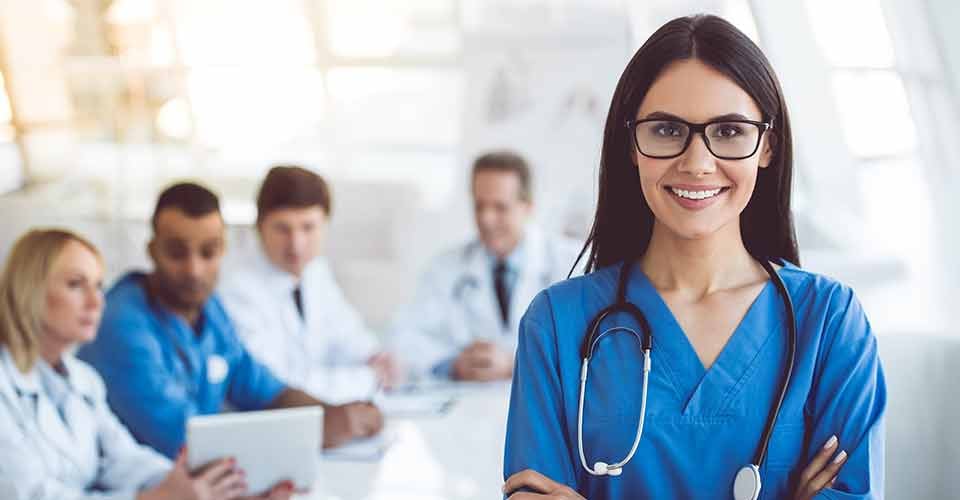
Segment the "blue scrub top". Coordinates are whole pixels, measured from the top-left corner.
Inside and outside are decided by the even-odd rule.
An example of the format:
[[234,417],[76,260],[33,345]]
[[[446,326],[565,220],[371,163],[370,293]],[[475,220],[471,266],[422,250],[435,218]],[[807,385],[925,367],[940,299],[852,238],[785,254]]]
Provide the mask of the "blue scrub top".
[[[710,369],[706,371],[677,321],[647,277],[635,266],[628,282],[627,298],[644,312],[652,329],[652,368],[649,381],[646,424],[638,449],[620,477],[592,477],[580,466],[576,427],[581,359],[579,352],[589,322],[600,310],[614,302],[620,264],[554,285],[536,296],[521,322],[506,438],[504,478],[529,467],[572,488],[591,500],[630,498],[732,498],[732,484],[738,469],[752,461],[779,387],[787,357],[786,310],[773,282],[767,283]],[[786,264],[779,272],[792,298],[798,324],[798,346],[793,376],[761,471],[763,499],[791,498],[798,475],[832,434],[849,455],[833,487],[816,496],[827,499],[883,498],[885,385],[875,337],[854,292],[834,280]],[[583,439],[587,463],[622,461],[633,443],[639,413],[643,360],[639,344],[631,334],[613,333],[600,342],[591,361],[586,390]],[[638,326],[624,314],[605,321],[600,331],[612,326]]]
[[79,350],[78,357],[94,366],[106,382],[109,405],[138,440],[173,458],[184,444],[186,419],[192,415],[215,414],[223,410],[225,401],[241,411],[266,408],[285,387],[267,368],[254,360],[241,343],[218,297],[213,295],[202,309],[199,333],[183,319],[148,298],[145,288],[145,274],[130,273],[117,282],[106,295],[106,304],[97,339]]

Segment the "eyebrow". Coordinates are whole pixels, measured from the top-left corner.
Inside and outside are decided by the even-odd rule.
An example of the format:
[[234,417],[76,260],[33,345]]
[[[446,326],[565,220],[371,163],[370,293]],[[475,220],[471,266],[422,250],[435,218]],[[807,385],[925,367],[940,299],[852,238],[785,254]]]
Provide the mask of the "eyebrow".
[[[643,119],[658,119],[682,121],[688,121],[683,118],[672,114],[660,111],[656,111],[646,115]],[[729,113],[722,115],[713,117],[702,123],[727,120],[740,120],[755,121],[739,113]]]

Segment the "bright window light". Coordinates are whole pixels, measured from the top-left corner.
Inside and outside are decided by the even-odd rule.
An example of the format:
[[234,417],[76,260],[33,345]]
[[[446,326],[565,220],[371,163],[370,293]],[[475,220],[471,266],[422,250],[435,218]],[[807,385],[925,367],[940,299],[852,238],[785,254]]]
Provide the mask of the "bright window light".
[[833,78],[833,88],[847,143],[854,155],[862,157],[871,157],[895,155],[909,153],[916,147],[916,129],[912,118],[905,88],[901,77],[893,71],[836,71]]
[[321,123],[323,114],[323,83],[320,71],[313,68],[241,68],[227,67],[196,69],[191,72],[188,79],[190,101],[196,121],[197,140],[207,145],[217,147],[243,147],[252,143],[268,148],[303,135],[315,135]]
[[834,67],[855,67],[888,68],[894,66],[894,54],[891,38],[879,2],[875,0],[806,0],[807,8],[813,30],[822,52]]
[[460,136],[460,119],[462,102],[462,79],[459,71],[434,69],[401,69],[378,67],[354,68],[333,68],[329,73],[329,90],[333,106],[331,122],[336,124],[332,132],[340,144],[367,144],[433,147],[452,147],[458,143]]
[[315,63],[315,46],[304,0],[237,1],[233,0],[176,0],[175,4],[176,35],[185,63],[189,66],[220,65],[310,65]]
[[424,54],[437,55],[453,54],[461,48],[454,2],[450,0],[408,0],[401,2],[385,2],[377,0],[328,0],[326,4],[329,30],[329,40],[331,52],[340,57],[381,57]]

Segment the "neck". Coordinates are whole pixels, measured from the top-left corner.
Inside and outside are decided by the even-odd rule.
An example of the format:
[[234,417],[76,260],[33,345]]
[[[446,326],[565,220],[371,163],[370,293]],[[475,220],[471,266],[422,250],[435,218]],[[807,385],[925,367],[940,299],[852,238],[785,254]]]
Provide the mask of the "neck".
[[497,251],[487,246],[488,251],[496,258],[499,260],[505,260],[516,251],[519,246],[522,239],[518,239],[508,248],[507,248],[502,251]]
[[752,257],[746,249],[741,238],[739,225],[733,224],[705,238],[699,239],[680,238],[659,223],[655,223],[649,246],[640,260],[640,267],[656,288],[662,291],[672,291],[681,290],[696,297],[703,297],[717,291],[738,287],[755,280],[761,276],[766,276],[762,268]]
[[186,321],[189,325],[194,326],[199,318],[201,311],[201,307],[189,307],[178,304],[168,299],[164,294],[161,287],[156,283],[156,274],[150,274],[147,278],[147,292],[151,299],[155,301],[173,313]]
[[42,359],[52,367],[57,368],[62,364],[63,352],[64,354],[71,343],[58,340],[48,333],[44,333],[39,343],[39,354]]

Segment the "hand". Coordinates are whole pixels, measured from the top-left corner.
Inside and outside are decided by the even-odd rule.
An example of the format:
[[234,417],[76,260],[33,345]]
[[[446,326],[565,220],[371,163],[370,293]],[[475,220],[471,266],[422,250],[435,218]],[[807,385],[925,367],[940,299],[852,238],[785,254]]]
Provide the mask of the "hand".
[[840,469],[847,459],[846,451],[840,451],[836,456],[832,456],[838,445],[837,436],[832,436],[801,473],[795,495],[793,500],[810,500],[823,489],[831,487],[835,481]]
[[288,480],[284,480],[277,483],[268,491],[260,495],[244,497],[242,500],[290,500],[295,492],[296,492],[294,483]]
[[173,468],[159,485],[153,488],[145,491],[138,496],[137,500],[230,500],[237,499],[248,492],[244,472],[237,468],[234,459],[223,459],[212,462],[200,468],[195,474],[191,474],[186,465],[186,449],[184,448],[175,460]]
[[477,341],[463,350],[454,362],[452,375],[454,379],[470,381],[487,381],[507,379],[512,378],[514,362],[513,354],[500,349],[497,345],[486,341]]
[[366,364],[374,371],[380,384],[387,389],[394,388],[402,382],[402,376],[398,364],[392,355],[386,352],[379,352],[368,359]]
[[355,402],[343,405],[326,407],[323,422],[323,447],[328,448],[337,446],[355,438],[372,436],[378,433],[383,427],[383,415],[377,407],[368,402]]
[[526,469],[509,477],[503,487],[503,493],[509,494],[523,488],[534,490],[536,492],[518,492],[510,495],[507,500],[586,500],[582,496],[568,486],[558,483],[531,469]]

